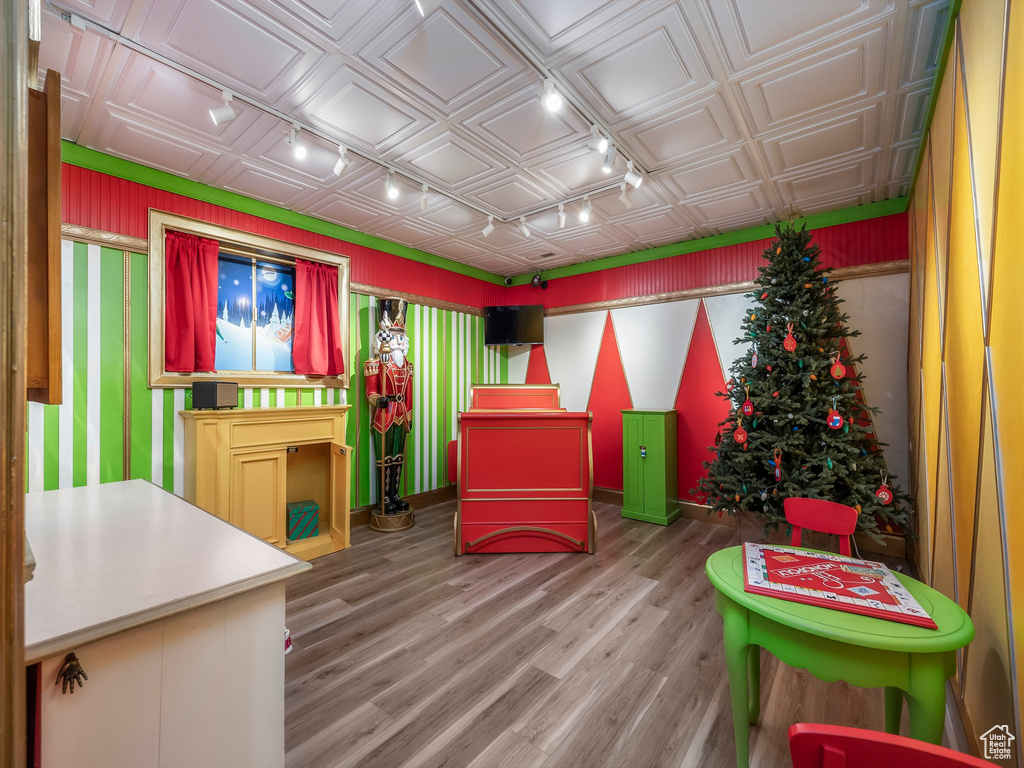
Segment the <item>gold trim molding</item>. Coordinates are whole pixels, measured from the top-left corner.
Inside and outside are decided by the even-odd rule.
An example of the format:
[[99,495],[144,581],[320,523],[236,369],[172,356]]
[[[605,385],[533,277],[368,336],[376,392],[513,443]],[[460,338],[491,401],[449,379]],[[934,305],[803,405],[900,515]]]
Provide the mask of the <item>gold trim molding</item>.
[[[545,316],[552,316],[646,305],[675,301],[748,292],[754,288],[754,280],[668,292],[589,303],[563,306],[546,309]],[[844,280],[904,273],[909,272],[909,259],[897,260],[837,268],[831,273],[834,278]]]
[[65,238],[137,253],[148,253],[148,242],[146,238],[140,238],[107,232],[101,230],[65,223],[61,223],[61,237]]

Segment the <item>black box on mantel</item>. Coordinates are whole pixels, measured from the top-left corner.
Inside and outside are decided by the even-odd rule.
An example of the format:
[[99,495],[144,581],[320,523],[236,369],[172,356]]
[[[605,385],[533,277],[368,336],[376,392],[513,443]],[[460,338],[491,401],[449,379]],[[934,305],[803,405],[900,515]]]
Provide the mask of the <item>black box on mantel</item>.
[[238,403],[238,386],[236,382],[218,381],[197,381],[192,383],[192,407],[197,410],[206,409],[236,408]]

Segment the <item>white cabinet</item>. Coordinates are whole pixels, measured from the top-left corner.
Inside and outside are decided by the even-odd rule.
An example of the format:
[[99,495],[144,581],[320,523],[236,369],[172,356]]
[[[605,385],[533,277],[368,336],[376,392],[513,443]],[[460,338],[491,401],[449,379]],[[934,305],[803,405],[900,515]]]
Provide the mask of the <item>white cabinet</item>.
[[43,768],[199,768],[284,766],[284,584],[278,583],[135,628],[74,650],[89,679],[71,695],[53,683],[64,655],[42,661],[41,716],[41,755]]

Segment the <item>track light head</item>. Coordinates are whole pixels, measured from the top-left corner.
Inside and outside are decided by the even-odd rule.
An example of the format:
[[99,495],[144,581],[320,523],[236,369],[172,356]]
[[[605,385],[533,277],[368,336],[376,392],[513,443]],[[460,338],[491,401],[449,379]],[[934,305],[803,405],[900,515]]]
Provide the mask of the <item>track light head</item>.
[[617,155],[617,151],[614,145],[609,144],[605,153],[602,166],[602,170],[604,173],[609,174],[613,171]]
[[579,220],[584,223],[589,222],[592,210],[589,196],[584,196],[582,206],[579,215]]
[[619,200],[627,210],[631,209],[633,207],[633,203],[629,196],[629,191],[625,182],[620,185],[621,194],[618,197]]
[[306,156],[306,148],[301,139],[300,134],[301,128],[296,124],[294,124],[286,141],[287,145],[291,148],[294,156],[298,160],[303,160]]
[[487,215],[488,222],[481,232],[482,236],[485,237],[489,236],[494,230],[493,219],[493,215]]
[[336,176],[341,177],[346,169],[350,161],[347,157],[347,151],[344,145],[339,145],[338,149],[339,155],[338,159],[334,165],[333,172]]
[[639,188],[642,183],[643,183],[644,177],[638,173],[634,171],[634,165],[632,160],[627,160],[627,171],[624,177],[624,181],[635,188]]
[[559,203],[558,208],[558,225],[559,229],[564,229],[566,221],[566,216],[563,203]]
[[400,194],[394,180],[394,171],[389,171],[386,178],[385,187],[387,197],[391,200],[396,200]]
[[590,150],[603,154],[607,151],[608,145],[608,139],[600,134],[596,126],[591,126],[591,135],[587,145]]
[[420,200],[420,205],[421,211],[427,211],[429,207],[428,185],[425,183],[421,185]]
[[563,102],[562,96],[556,90],[554,84],[549,78],[545,78],[544,83],[544,94],[542,100],[544,107],[551,112],[556,112],[561,109]]
[[523,237],[526,238],[530,237],[530,231],[526,225],[525,216],[520,216],[520,223],[518,228]]
[[212,120],[215,125],[220,125],[224,123],[229,122],[235,119],[237,115],[231,106],[232,96],[230,92],[226,90],[222,92],[223,106],[209,111]]

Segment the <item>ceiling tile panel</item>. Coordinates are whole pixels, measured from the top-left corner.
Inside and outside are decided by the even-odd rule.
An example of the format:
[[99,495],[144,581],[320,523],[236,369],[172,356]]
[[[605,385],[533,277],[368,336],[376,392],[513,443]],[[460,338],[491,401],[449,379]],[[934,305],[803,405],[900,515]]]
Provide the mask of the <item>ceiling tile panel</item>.
[[310,215],[351,228],[364,231],[369,227],[376,225],[382,217],[379,212],[359,202],[340,196],[336,193],[308,207]]
[[664,171],[661,176],[671,182],[671,186],[677,190],[681,201],[697,196],[705,195],[714,191],[747,184],[759,180],[759,173],[747,147],[741,145],[725,155],[689,164],[676,170]]
[[694,35],[678,6],[673,4],[633,25],[616,25],[604,42],[581,51],[580,55],[564,64],[561,69],[568,82],[596,109],[598,114],[609,123],[617,123],[674,104],[711,86],[714,80]]
[[894,11],[894,0],[881,2],[864,0],[783,0],[767,3],[762,0],[729,0],[725,2],[703,0],[701,7],[708,21],[708,27],[718,36],[730,74],[740,73],[755,66],[791,57],[795,51],[849,33],[850,29],[874,21]]
[[500,161],[491,157],[482,149],[456,135],[451,130],[445,132],[425,143],[415,143],[412,149],[396,158],[397,162],[406,162],[429,181],[448,189],[469,185],[487,179],[499,169]]
[[876,153],[842,166],[834,166],[827,169],[792,177],[778,182],[784,199],[800,208],[815,200],[847,195],[858,190],[875,188],[879,182],[879,154]]
[[932,81],[936,73],[942,51],[942,40],[946,28],[949,11],[949,0],[912,0],[908,5],[908,15],[905,33],[906,38],[902,50],[899,86],[903,87],[909,85]]
[[754,186],[747,189],[737,191],[695,202],[688,203],[686,208],[702,226],[719,229],[753,225],[774,217],[773,209],[760,186]]
[[98,120],[98,127],[93,145],[96,149],[187,178],[197,178],[221,156],[216,148],[202,146],[193,140],[187,140],[168,135],[160,125],[149,125],[137,120],[135,116],[105,107]]
[[762,142],[772,173],[780,174],[825,161],[843,158],[852,154],[875,150],[880,147],[880,121],[881,105],[875,104],[867,108],[817,125],[811,125],[766,139]]
[[648,168],[656,168],[679,162],[688,158],[718,151],[741,140],[741,133],[721,93],[716,92],[671,111],[663,111],[657,116],[634,121],[627,127],[621,129],[620,134],[629,145],[636,148],[637,159]]
[[927,116],[928,101],[931,90],[930,86],[901,92],[896,95],[896,129],[892,139],[895,143],[919,138],[923,131],[925,120]]
[[739,82],[737,88],[757,132],[766,132],[796,120],[827,112],[882,95],[885,89],[885,48],[891,25],[886,23],[856,37],[768,71],[762,71]]

